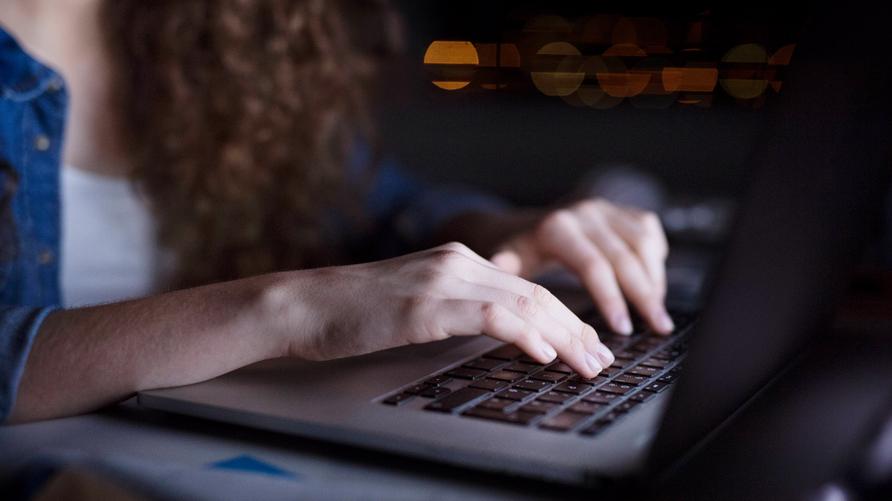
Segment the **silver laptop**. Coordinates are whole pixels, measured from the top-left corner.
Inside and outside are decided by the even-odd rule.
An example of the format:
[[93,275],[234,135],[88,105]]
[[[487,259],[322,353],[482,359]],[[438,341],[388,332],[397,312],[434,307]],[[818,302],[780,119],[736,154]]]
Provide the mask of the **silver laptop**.
[[872,19],[848,5],[847,10],[817,17],[799,45],[781,97],[766,110],[764,132],[750,160],[752,183],[702,315],[678,315],[676,333],[664,338],[641,332],[630,338],[603,335],[617,356],[617,363],[594,380],[583,380],[560,362],[542,366],[513,348],[483,337],[407,347],[355,358],[319,363],[273,359],[201,384],[139,393],[139,403],[145,407],[284,433],[379,449],[476,468],[575,484],[596,485],[602,481],[663,471],[682,461],[787,365],[812,334],[828,326],[835,295],[889,184],[892,118],[885,91],[892,87],[882,47],[889,46],[889,30],[879,24],[882,15]]

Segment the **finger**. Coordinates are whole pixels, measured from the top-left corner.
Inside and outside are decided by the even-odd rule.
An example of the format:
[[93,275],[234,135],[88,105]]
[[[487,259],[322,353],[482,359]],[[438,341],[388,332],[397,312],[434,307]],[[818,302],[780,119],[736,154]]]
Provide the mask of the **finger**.
[[464,244],[457,242],[450,242],[428,250],[431,252],[446,250],[452,251],[466,257],[471,261],[486,267],[489,268],[499,270],[498,266],[490,260],[488,260],[481,256]]
[[652,213],[619,208],[612,206],[608,209],[607,222],[625,241],[641,259],[647,273],[660,292],[664,297],[666,292],[666,268],[665,264],[668,253],[668,244],[666,236],[658,217]]
[[590,236],[594,242],[611,263],[621,288],[624,293],[651,327],[656,331],[665,334],[671,332],[674,327],[671,322],[663,304],[663,293],[654,283],[645,270],[643,263],[639,256],[635,254],[625,241],[602,220],[590,221],[591,227]]
[[484,289],[479,289],[480,286],[496,289],[531,298],[546,312],[561,323],[563,327],[572,332],[577,333],[582,331],[584,322],[562,302],[543,286],[531,282],[512,274],[487,268],[480,268],[471,273],[467,274],[466,281],[469,287],[474,283],[477,289],[464,291],[465,294],[472,294],[468,299],[481,299],[494,300],[493,296],[474,296],[473,294],[480,294]]
[[502,270],[515,275],[520,275],[522,268],[522,260],[516,251],[508,249],[505,249],[495,254],[490,260],[494,264]]
[[493,256],[492,260],[502,269],[507,272],[524,277],[531,277],[535,274],[543,269],[545,264],[540,251],[532,240],[527,236],[522,236],[514,239],[504,246]]
[[615,332],[631,334],[632,328],[627,307],[611,265],[607,259],[585,234],[574,216],[567,211],[560,211],[552,216],[556,219],[543,226],[539,232],[540,245],[553,257],[577,274],[593,298],[595,303]]
[[537,361],[544,364],[551,363],[557,356],[557,351],[545,341],[536,327],[513,313],[507,308],[493,302],[456,299],[447,299],[441,301],[433,315],[433,322],[449,336],[463,336],[485,334],[501,341],[514,344]]
[[[547,343],[556,348],[562,360],[578,370],[581,364],[587,364],[589,369],[599,371],[613,363],[614,357],[608,348],[601,343],[593,328],[585,324],[571,314],[569,326],[561,322],[562,310],[554,307],[549,308],[549,304],[531,297],[500,288],[484,286],[468,282],[454,286],[455,294],[497,304],[506,308],[519,317],[535,326]],[[592,356],[597,364],[589,360]],[[554,298],[554,303],[561,304]]]

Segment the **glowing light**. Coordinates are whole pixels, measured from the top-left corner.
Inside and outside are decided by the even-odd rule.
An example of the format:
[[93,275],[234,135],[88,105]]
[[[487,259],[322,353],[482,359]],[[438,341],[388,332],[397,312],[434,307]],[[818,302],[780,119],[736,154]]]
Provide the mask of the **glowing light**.
[[646,70],[633,69],[629,70],[619,57],[645,57],[646,53],[638,47],[632,44],[618,44],[607,49],[604,53],[604,60],[610,71],[606,72],[600,72],[596,75],[599,83],[608,95],[622,98],[636,96],[644,91],[651,79],[651,73]]
[[665,67],[662,71],[662,79],[665,90],[669,92],[712,92],[718,80],[718,70],[707,63],[690,63],[684,67]]
[[[536,52],[537,59],[536,66],[538,71],[531,71],[531,77],[534,84],[546,96],[568,96],[577,90],[585,78],[585,73],[578,71],[580,52],[575,46],[566,42],[553,42],[545,45]],[[549,65],[543,61],[556,59],[560,61],[555,65]]]
[[762,95],[769,84],[764,77],[764,66],[768,61],[767,51],[760,44],[743,44],[733,48],[724,55],[721,61],[725,63],[730,63],[734,68],[732,77],[720,79],[720,84],[730,96],[740,99],[753,99]]
[[434,41],[428,47],[424,56],[424,64],[436,67],[438,77],[431,81],[436,86],[445,90],[457,90],[469,86],[473,73],[473,68],[479,64],[479,58],[477,50],[471,42],[465,41]]
[[[565,101],[572,105],[580,107],[585,106],[597,109],[607,109],[615,107],[623,101],[623,98],[608,95],[597,83],[583,83],[574,94],[564,98]],[[580,67],[580,71],[584,72],[587,80],[594,80],[601,73],[608,73],[610,69],[604,60],[599,56],[593,56],[585,59]]]
[[[795,48],[795,44],[790,44],[780,48],[769,58],[768,62],[769,66],[787,66],[790,64]],[[782,85],[782,81],[777,76],[777,72],[775,69],[769,83],[775,92],[780,92]]]

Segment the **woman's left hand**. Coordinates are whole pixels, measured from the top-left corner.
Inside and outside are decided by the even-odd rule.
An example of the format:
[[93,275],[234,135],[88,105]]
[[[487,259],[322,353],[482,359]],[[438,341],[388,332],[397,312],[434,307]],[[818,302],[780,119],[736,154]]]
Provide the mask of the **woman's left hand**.
[[671,332],[674,327],[664,305],[666,290],[665,262],[668,252],[668,244],[659,219],[654,213],[615,205],[603,199],[588,199],[565,208],[551,212],[541,219],[535,227],[513,237],[502,245],[492,257],[491,261],[504,270],[525,277],[533,277],[554,264],[563,265],[577,275],[614,331],[627,334],[633,332],[625,296],[654,331],[665,334]]

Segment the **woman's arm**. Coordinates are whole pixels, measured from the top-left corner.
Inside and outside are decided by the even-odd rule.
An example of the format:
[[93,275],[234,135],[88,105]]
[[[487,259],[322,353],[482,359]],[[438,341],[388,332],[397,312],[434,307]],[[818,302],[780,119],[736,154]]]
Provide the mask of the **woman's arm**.
[[251,279],[174,292],[144,299],[87,308],[54,312],[44,321],[31,349],[9,422],[17,422],[56,417],[89,411],[125,398],[138,390],[188,384],[205,380],[260,360],[284,355],[283,343],[271,332],[263,327],[262,303],[265,278]]
[[183,385],[202,381],[263,359],[285,356],[322,360],[362,354],[407,344],[425,343],[455,336],[484,334],[518,346],[535,359],[545,364],[558,357],[589,379],[613,362],[613,356],[594,331],[544,288],[499,269],[461,244],[452,243],[393,259],[356,265],[280,273],[170,293],[128,302],[54,313],[45,320],[30,351],[10,420],[16,422],[57,417],[92,410],[124,398],[139,390]]

